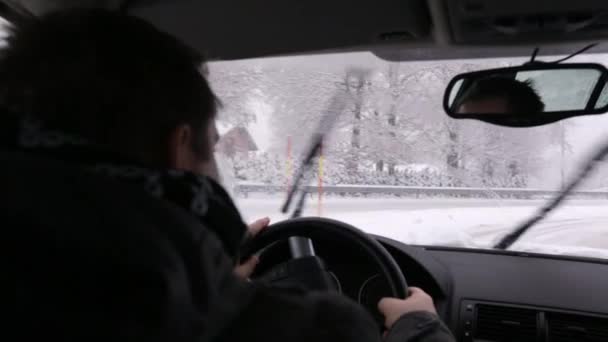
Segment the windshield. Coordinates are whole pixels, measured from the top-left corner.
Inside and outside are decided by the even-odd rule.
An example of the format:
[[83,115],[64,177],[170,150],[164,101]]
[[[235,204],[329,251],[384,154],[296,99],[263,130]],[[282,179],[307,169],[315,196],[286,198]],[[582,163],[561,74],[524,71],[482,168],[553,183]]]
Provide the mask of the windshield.
[[[269,216],[276,222],[288,217],[279,212],[295,172],[323,116],[329,112],[337,121],[323,143],[321,155],[308,179],[310,193],[304,212],[304,216],[323,216],[347,222],[365,231],[409,244],[480,248],[491,248],[498,240],[531,215],[548,199],[555,196],[580,166],[608,137],[608,115],[579,117],[541,127],[520,129],[500,127],[471,120],[453,120],[445,115],[442,108],[443,93],[451,77],[463,72],[522,64],[528,58],[512,58],[393,62],[383,61],[369,52],[272,58],[209,63],[210,80],[223,105],[217,122],[221,137],[216,153],[225,185],[235,198],[246,220]],[[515,243],[510,249],[531,252],[608,258],[608,166],[600,165],[569,200]],[[564,75],[564,79],[534,79],[534,73],[525,77],[546,84],[542,96],[549,98],[575,82],[586,85],[587,75]],[[608,55],[590,54],[576,57],[572,62],[608,62]],[[607,90],[600,101],[608,101]],[[333,106],[337,98],[343,106]]]

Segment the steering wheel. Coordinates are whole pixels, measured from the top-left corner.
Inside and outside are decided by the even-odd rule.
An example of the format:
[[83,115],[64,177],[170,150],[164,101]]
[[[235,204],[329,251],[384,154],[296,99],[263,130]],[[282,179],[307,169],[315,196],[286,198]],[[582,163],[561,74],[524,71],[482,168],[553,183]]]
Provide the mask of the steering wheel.
[[[331,219],[314,217],[306,217],[287,220],[272,225],[266,228],[247,244],[243,250],[245,256],[252,255],[275,243],[296,237],[314,240],[331,238],[343,241],[354,249],[363,252],[368,259],[377,267],[379,275],[385,279],[391,292],[391,297],[402,298],[408,297],[408,288],[403,273],[394,259],[381,244],[364,232],[348,224]],[[303,277],[310,279],[319,277],[323,271],[323,267],[311,267],[310,265],[300,268]],[[293,258],[292,261],[304,260],[307,256]],[[307,257],[314,257],[314,253]],[[286,273],[284,268],[281,272]]]

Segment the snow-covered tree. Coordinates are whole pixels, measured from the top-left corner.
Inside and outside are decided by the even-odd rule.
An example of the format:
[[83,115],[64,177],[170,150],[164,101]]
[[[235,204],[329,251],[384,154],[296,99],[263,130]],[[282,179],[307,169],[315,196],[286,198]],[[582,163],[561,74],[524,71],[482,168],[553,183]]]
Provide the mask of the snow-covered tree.
[[293,165],[297,165],[302,154],[309,146],[312,134],[320,128],[322,118],[334,118],[333,130],[326,136],[323,147],[326,181],[333,184],[377,184],[443,186],[527,186],[530,178],[538,175],[549,150],[560,142],[552,126],[530,129],[509,129],[479,122],[454,120],[443,114],[442,101],[445,88],[450,79],[459,73],[487,68],[506,66],[515,62],[492,60],[475,63],[451,61],[384,63],[378,65],[338,63],[331,65],[299,63],[278,59],[267,61],[250,61],[213,64],[210,77],[215,90],[223,103],[220,119],[227,123],[246,127],[257,121],[257,115],[265,115],[270,125],[271,148],[258,154],[243,156],[234,165],[238,179],[282,183],[289,177],[288,144]]

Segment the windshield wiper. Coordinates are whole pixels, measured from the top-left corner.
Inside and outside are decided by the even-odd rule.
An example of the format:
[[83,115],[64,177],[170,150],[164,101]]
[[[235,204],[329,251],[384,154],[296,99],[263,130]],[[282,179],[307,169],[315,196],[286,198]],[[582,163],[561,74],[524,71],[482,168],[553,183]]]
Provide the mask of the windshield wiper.
[[510,233],[503,237],[494,247],[496,249],[506,250],[520,238],[525,233],[532,227],[547,216],[551,212],[561,205],[566,198],[595,168],[608,154],[608,139],[604,144],[588,162],[584,164],[584,166],[574,178],[563,190],[559,195],[540,208],[536,214],[516,228]]
[[[305,178],[305,177],[314,164],[314,158],[319,154],[322,144],[324,135],[319,133],[314,133],[313,139],[310,150],[306,155],[302,162],[302,164],[297,170],[296,176],[294,178],[292,186],[289,188],[286,200],[281,209],[281,213],[287,213],[300,186],[300,184]],[[292,214],[291,218],[296,218],[301,216],[304,207],[306,190],[302,188],[302,196],[298,202]]]
[[[325,136],[330,132],[338,118],[345,108],[348,101],[347,95],[337,92],[332,98],[326,111],[320,121],[318,129],[313,135],[309,150],[304,156],[301,166],[298,168],[292,184],[288,191],[287,197],[285,202],[281,209],[281,213],[287,213],[302,182],[307,179],[306,176],[310,171],[314,165],[315,158],[319,155]],[[314,248],[310,239],[298,237],[292,237],[288,239],[292,257],[296,258],[315,255]],[[306,187],[302,187],[300,197],[290,218],[297,218],[302,215],[307,195]]]

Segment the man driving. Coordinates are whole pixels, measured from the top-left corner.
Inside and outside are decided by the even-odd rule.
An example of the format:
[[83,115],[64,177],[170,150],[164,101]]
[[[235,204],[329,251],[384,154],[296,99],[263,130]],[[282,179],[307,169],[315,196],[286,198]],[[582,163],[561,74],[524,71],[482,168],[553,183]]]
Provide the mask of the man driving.
[[[244,340],[287,341],[379,341],[378,327],[364,310],[344,297],[269,286],[241,280],[233,270],[247,228],[227,193],[214,180],[216,169],[212,151],[218,136],[214,120],[218,102],[200,70],[202,60],[190,48],[142,20],[119,13],[95,10],[49,14],[13,31],[0,61],[0,103],[4,120],[2,136],[3,189],[10,200],[3,208],[2,216],[17,222],[9,237],[15,247],[10,279],[15,279],[17,291],[14,319],[22,340],[53,338],[66,341],[221,341]],[[437,316],[432,298],[420,289],[412,288],[408,299],[384,298],[379,304],[386,330],[385,341],[454,341],[450,332]],[[262,219],[256,229],[269,223]]]

